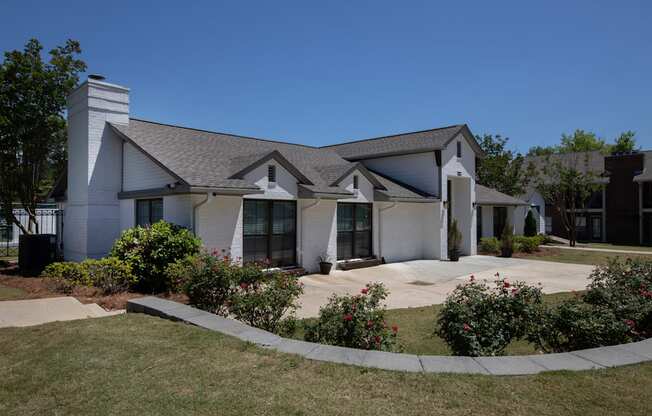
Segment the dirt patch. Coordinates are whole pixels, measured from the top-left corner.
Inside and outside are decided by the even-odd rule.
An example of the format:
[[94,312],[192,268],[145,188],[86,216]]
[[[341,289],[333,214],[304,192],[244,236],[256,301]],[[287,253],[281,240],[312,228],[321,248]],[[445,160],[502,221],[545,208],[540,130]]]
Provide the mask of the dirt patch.
[[546,249],[535,251],[531,253],[522,253],[524,252],[513,253],[513,258],[526,258],[524,259],[535,257],[547,257],[556,256],[561,253],[561,249],[553,248],[546,248]]
[[[15,268],[8,268],[0,269],[0,284],[4,286],[23,290],[25,294],[21,299],[31,299],[55,297],[66,296],[66,294],[60,293],[54,290],[51,284],[45,278],[20,276]],[[135,292],[124,292],[111,295],[104,295],[100,289],[89,287],[76,287],[70,295],[85,304],[96,303],[107,310],[126,309],[127,300],[142,297],[148,295]],[[155,296],[183,303],[189,303],[187,298],[184,294],[171,293],[166,294],[157,294]]]

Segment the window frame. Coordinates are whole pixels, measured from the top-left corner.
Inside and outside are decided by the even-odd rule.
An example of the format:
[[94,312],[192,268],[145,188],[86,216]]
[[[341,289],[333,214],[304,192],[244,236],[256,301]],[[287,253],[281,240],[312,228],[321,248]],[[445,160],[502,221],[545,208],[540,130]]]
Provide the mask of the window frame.
[[[374,230],[373,221],[373,203],[338,202],[336,207],[345,206],[351,206],[352,208],[351,216],[352,220],[352,225],[351,230],[345,231],[341,231],[337,230],[337,260],[348,260],[358,258],[369,258],[374,256],[373,237]],[[368,239],[367,243],[369,248],[369,252],[367,256],[361,257],[357,254],[356,243],[357,239],[360,232],[368,232]],[[358,230],[357,225],[357,211],[360,206],[365,206],[369,213],[369,223],[368,221],[369,229],[367,230]],[[351,240],[351,257],[345,257],[340,255],[339,247],[340,241],[340,236],[345,234],[350,234]],[[338,223],[339,221],[339,215],[338,217]]]
[[[261,237],[265,237],[266,253],[266,261],[268,261],[270,267],[293,267],[297,265],[297,247],[298,223],[297,200],[281,200],[265,199],[245,198],[242,203],[243,213],[243,227],[242,234],[243,254],[242,258],[244,263],[250,263],[257,260],[247,260],[246,257],[249,257],[249,253],[245,254],[246,248],[246,242],[248,238]],[[245,204],[249,203],[265,203],[266,219],[266,229],[265,233],[250,234],[246,234],[246,230],[244,224],[244,218]],[[292,204],[294,208],[294,218],[293,231],[289,233],[274,234],[274,204]],[[292,243],[292,259],[281,259],[281,263],[275,264],[274,260],[272,257],[274,249],[273,242],[275,236],[293,236]]]
[[[141,227],[150,226],[155,223],[159,221],[164,219],[164,203],[163,198],[149,198],[145,199],[135,199],[135,219],[134,224]],[[142,224],[139,222],[140,216],[140,203],[147,203],[149,211],[148,216],[148,223]],[[157,221],[152,221],[153,217],[152,216],[153,212],[152,205],[153,202],[160,202],[161,206],[161,218],[156,220]]]

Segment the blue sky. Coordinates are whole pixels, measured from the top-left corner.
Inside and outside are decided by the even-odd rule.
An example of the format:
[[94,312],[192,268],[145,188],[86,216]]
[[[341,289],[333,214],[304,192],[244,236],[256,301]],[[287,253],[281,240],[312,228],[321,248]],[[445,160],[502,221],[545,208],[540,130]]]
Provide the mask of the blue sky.
[[90,73],[101,73],[111,82],[131,87],[131,116],[174,124],[317,145],[467,122],[475,134],[492,133],[510,137],[512,147],[523,152],[531,146],[557,143],[561,134],[582,127],[610,140],[624,130],[636,130],[639,145],[652,149],[652,1],[522,1],[434,2],[329,1],[197,2],[45,1],[41,2],[4,0],[0,17],[0,51],[21,48],[29,37],[37,37],[49,49],[71,37],[80,41]]

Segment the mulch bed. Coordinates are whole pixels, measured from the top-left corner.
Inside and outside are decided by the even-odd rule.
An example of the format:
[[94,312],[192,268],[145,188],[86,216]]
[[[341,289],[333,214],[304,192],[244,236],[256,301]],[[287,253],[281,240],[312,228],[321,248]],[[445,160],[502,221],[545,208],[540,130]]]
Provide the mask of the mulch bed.
[[[24,299],[33,299],[55,297],[68,296],[67,294],[60,293],[53,290],[47,279],[38,277],[24,277],[20,275],[16,265],[11,265],[8,267],[0,268],[0,284],[9,287],[20,289],[26,292]],[[148,295],[135,292],[124,292],[111,295],[104,295],[101,290],[90,287],[76,287],[70,295],[74,297],[83,304],[96,303],[107,310],[126,309],[127,300],[142,297]],[[162,294],[156,294],[155,296],[183,303],[188,303],[188,299],[184,294],[172,293],[166,293]]]

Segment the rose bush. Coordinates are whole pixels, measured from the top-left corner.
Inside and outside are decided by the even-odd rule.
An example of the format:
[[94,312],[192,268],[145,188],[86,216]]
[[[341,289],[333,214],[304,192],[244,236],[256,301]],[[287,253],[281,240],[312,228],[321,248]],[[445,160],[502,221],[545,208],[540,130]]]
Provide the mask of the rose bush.
[[541,289],[521,282],[511,283],[497,275],[497,279],[493,288],[483,282],[478,282],[472,277],[467,283],[459,285],[446,300],[438,318],[436,332],[449,345],[454,355],[475,356],[488,356],[501,355],[509,343],[518,339],[524,339],[537,325],[543,312]]
[[381,283],[369,283],[361,290],[360,294],[340,296],[334,294],[325,306],[320,308],[319,317],[314,323],[305,323],[305,341],[370,350],[395,351],[399,350],[397,341],[398,327],[394,325],[390,328],[385,321],[386,308],[380,303],[386,299],[388,292]]

